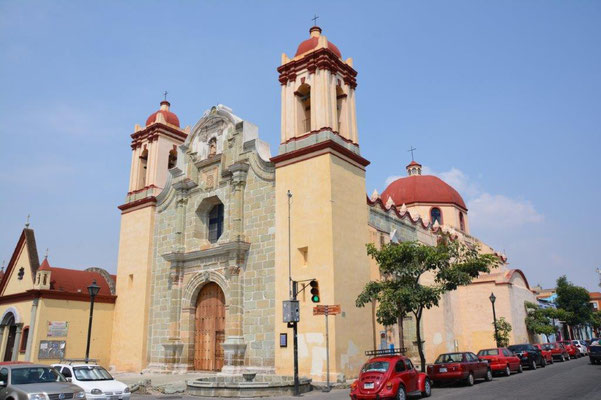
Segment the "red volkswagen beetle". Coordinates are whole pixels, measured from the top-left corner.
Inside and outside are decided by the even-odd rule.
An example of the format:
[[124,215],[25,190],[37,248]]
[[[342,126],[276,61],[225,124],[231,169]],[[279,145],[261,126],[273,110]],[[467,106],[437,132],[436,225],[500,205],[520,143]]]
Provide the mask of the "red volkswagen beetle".
[[363,365],[358,379],[353,382],[351,386],[350,396],[352,400],[373,399],[396,399],[405,400],[408,395],[421,394],[422,398],[431,396],[431,382],[425,373],[418,372],[413,365],[410,359],[401,355],[381,355],[373,358]]
[[483,349],[478,352],[478,359],[489,361],[488,362],[493,373],[501,373],[507,376],[511,376],[511,372],[523,373],[523,369],[519,358],[512,352],[506,348],[495,348],[491,349]]
[[546,360],[547,364],[553,364],[554,362],[552,353],[548,346],[539,344],[533,344],[535,347],[541,350],[541,353],[544,359]]
[[487,361],[480,361],[476,355],[470,352],[463,352],[461,353],[448,353],[439,355],[434,364],[428,366],[427,370],[429,378],[435,383],[462,381],[471,387],[477,379],[484,379],[490,382],[493,378],[491,369]]

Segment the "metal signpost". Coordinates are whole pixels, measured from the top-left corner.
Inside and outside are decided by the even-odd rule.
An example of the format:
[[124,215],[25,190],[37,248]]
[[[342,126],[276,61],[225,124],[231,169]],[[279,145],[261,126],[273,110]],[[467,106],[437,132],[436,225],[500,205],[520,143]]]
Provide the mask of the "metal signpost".
[[329,392],[331,390],[330,385],[330,379],[329,356],[329,339],[328,316],[331,315],[336,315],[341,313],[341,309],[340,305],[318,305],[313,308],[313,315],[325,315],[326,339],[326,361],[327,379],[325,392]]

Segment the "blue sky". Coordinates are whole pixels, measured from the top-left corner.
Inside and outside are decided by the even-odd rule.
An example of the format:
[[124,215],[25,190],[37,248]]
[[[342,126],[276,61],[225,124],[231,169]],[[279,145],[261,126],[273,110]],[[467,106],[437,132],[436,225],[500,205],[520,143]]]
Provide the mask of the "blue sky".
[[0,75],[3,83],[0,98],[0,210],[0,259],[8,262],[28,213],[37,238],[41,257],[49,247],[51,265],[66,267],[100,266],[115,272],[118,246],[119,214],[116,206],[123,202],[129,177],[130,137],[135,123],[142,123],[157,108],[165,89],[182,125],[193,125],[207,108],[222,102],[238,115],[260,126],[260,134],[276,155],[279,138],[280,89],[276,71],[283,51],[291,55],[306,37],[315,12],[325,35],[341,49],[344,57],[353,57],[358,76],[357,109],[362,154],[373,163],[368,167],[366,192],[381,191],[393,177],[403,175],[410,145],[417,147],[416,160],[457,188],[468,202],[472,233],[508,255],[512,267],[523,269],[532,285],[552,286],[559,275],[566,273],[571,281],[598,291],[595,268],[601,266],[597,229],[600,224],[601,172],[597,155],[601,142],[601,3],[597,1],[425,1],[405,2],[113,1],[4,1],[0,3]]

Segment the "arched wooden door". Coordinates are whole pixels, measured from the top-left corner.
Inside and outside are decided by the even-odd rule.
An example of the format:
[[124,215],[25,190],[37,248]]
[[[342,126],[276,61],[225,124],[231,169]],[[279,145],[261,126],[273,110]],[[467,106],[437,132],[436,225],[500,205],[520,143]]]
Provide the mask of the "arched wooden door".
[[219,371],[223,368],[223,349],[221,345],[225,338],[225,297],[223,292],[217,284],[211,282],[205,285],[201,290],[198,296],[196,308],[195,327],[195,353],[194,362],[196,370]]

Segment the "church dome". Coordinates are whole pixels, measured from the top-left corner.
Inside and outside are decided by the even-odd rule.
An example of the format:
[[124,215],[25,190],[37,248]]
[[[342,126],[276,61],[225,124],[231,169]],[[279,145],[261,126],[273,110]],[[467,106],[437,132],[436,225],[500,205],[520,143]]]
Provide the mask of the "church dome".
[[[311,37],[300,44],[296,52],[295,57],[313,50],[317,48],[319,44],[319,38],[321,35],[322,30],[317,26],[313,26],[310,30]],[[327,48],[330,50],[340,58],[342,57],[340,50],[331,42],[326,40],[327,42]]]
[[390,197],[396,206],[404,204],[408,205],[417,203],[453,204],[463,209],[467,210],[464,200],[456,190],[436,176],[426,175],[413,175],[398,179],[391,183],[383,192],[381,196],[382,201],[386,203]]
[[148,126],[156,122],[157,122],[157,118],[158,114],[162,114],[163,118],[167,123],[175,126],[180,127],[180,123],[178,118],[176,114],[175,114],[169,110],[170,104],[168,101],[165,100],[160,103],[160,109],[154,113],[149,116],[146,122],[146,126]]

